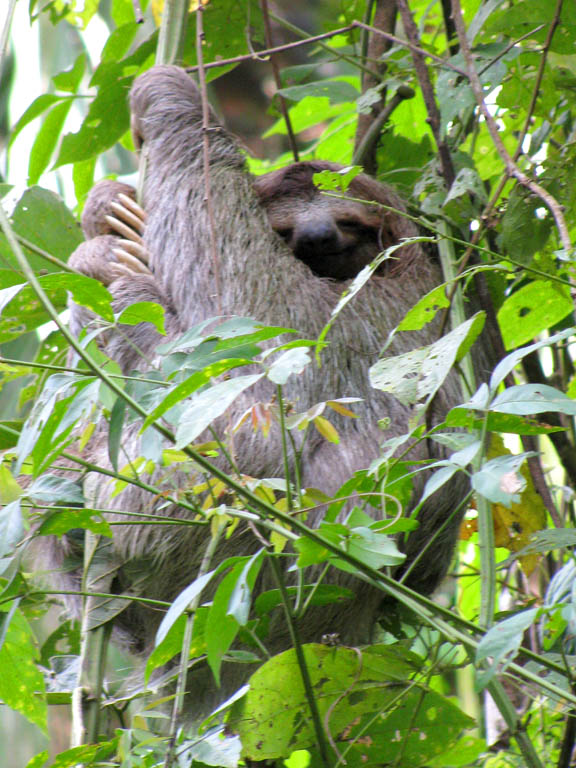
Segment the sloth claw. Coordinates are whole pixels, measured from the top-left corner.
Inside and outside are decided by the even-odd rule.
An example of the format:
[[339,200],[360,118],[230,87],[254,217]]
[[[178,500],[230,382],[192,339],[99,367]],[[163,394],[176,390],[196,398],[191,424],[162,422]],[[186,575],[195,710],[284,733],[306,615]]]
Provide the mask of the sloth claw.
[[105,218],[107,222],[114,231],[123,237],[136,242],[141,242],[141,235],[123,221],[115,217],[106,214]]
[[124,266],[129,272],[129,274],[139,273],[149,275],[153,274],[141,260],[122,248],[113,248],[112,251],[118,260],[118,266]]
[[144,209],[133,199],[129,196],[123,193],[119,193],[118,198],[125,208],[131,211],[141,222],[142,227],[146,221],[147,215]]
[[134,271],[130,268],[121,263],[114,263],[110,265],[110,271],[113,276],[113,280],[125,277],[134,277]]
[[145,246],[141,243],[130,240],[122,239],[120,242],[120,248],[138,259],[145,264],[148,265],[150,259],[150,255]]
[[[113,201],[109,204],[111,208],[120,220],[134,230],[134,232],[140,236],[142,236],[145,225],[144,219],[141,217],[144,213],[140,208],[141,216],[136,213],[122,202]],[[122,196],[127,200],[129,199],[126,195]],[[121,193],[118,197],[122,197]]]

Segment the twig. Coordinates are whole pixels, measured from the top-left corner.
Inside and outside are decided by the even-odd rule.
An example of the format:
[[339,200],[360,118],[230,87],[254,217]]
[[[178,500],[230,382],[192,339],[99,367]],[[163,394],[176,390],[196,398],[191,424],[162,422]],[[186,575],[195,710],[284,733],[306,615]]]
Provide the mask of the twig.
[[10,0],[10,1],[6,18],[0,37],[0,71],[2,71],[6,54],[12,22],[16,5],[16,0]]
[[[306,45],[352,31],[358,25],[354,23],[347,26],[333,30],[329,32],[314,36],[308,37],[306,39],[297,41],[234,57],[206,63],[202,66],[206,70],[214,68],[223,67],[251,60],[260,60],[264,57],[302,46]],[[199,65],[186,68],[186,72],[194,72],[199,69]]]
[[132,0],[133,7],[135,16],[135,24],[141,24],[144,22],[144,18],[142,10],[140,4],[139,0]]
[[450,11],[450,0],[441,0],[442,12],[448,48],[452,57],[458,53],[458,45],[455,40],[456,34],[454,23]]
[[209,156],[210,144],[209,134],[210,128],[210,109],[207,94],[206,82],[203,58],[203,44],[204,40],[203,19],[204,6],[200,2],[196,11],[196,37],[197,69],[202,105],[203,153],[205,200],[210,232],[210,247],[215,279],[215,288],[217,303],[217,313],[221,315],[221,278],[220,259],[216,243],[214,215],[213,211],[210,180],[210,160]]
[[504,49],[501,50],[499,54],[494,57],[483,67],[478,72],[479,76],[482,76],[485,72],[502,58],[513,48],[519,43],[532,36],[537,32],[544,28],[546,24],[540,24],[521,36],[509,42]]
[[360,165],[364,167],[367,173],[375,173],[370,167],[369,158],[376,146],[383,127],[392,113],[402,101],[413,98],[416,93],[409,86],[401,85],[388,103],[372,121],[368,129],[364,134],[361,141],[357,146],[354,152],[352,163],[355,165]]
[[[548,436],[554,447],[569,479],[572,486],[576,488],[576,454],[572,445],[565,432],[551,432]],[[524,358],[523,363],[523,367],[528,380],[533,383],[540,384],[549,384],[548,379],[543,370],[541,362],[537,354],[533,353]],[[566,426],[562,424],[558,413],[551,412],[546,415],[546,420],[551,426],[560,427]],[[555,525],[557,525],[556,518],[552,515]]]
[[69,272],[73,274],[83,274],[77,270],[46,251],[25,238],[14,232],[17,241],[27,249],[49,262],[53,264],[63,271]]
[[328,753],[328,745],[316,698],[298,629],[292,610],[282,571],[274,554],[271,550],[270,544],[268,544],[269,560],[282,601],[288,630],[298,665],[307,702],[309,707],[321,763],[324,768],[328,768],[330,764]]
[[514,162],[518,159],[522,151],[522,146],[529,129],[532,117],[536,104],[538,98],[550,47],[553,37],[558,26],[563,4],[563,0],[557,0],[556,6],[553,18],[549,28],[545,43],[540,53],[539,62],[539,66],[531,99],[527,112],[525,122],[519,138],[516,151],[513,157]]
[[[200,590],[186,608],[186,623],[181,648],[176,688],[170,722],[168,743],[164,763],[164,768],[170,768],[174,763],[176,759],[175,751],[179,725],[184,709],[189,658],[192,645],[193,632],[196,614],[202,594]],[[226,522],[220,522],[216,531],[209,541],[195,579],[200,579],[207,573],[223,532],[226,526]]]
[[448,188],[452,185],[455,175],[453,164],[448,147],[441,134],[441,127],[440,112],[436,101],[433,87],[425,61],[426,53],[419,45],[418,30],[408,6],[406,0],[397,0],[404,30],[408,39],[416,72],[426,106],[428,117],[427,119],[434,137],[438,151],[442,173],[445,183]]
[[[367,173],[373,174],[377,171],[376,162],[376,152],[378,140],[383,126],[392,110],[385,113],[387,89],[383,87],[380,93],[380,99],[372,105],[368,112],[359,114],[355,138],[354,156],[362,155],[362,163]],[[365,64],[369,63],[369,69],[364,71],[362,82],[362,94],[371,89],[375,89],[382,84],[382,79],[387,67],[386,63],[382,61],[383,55],[391,48],[393,43],[386,37],[363,30],[369,40],[362,58]],[[395,27],[397,12],[395,0],[376,0],[376,7],[374,12],[373,27],[386,32],[393,32]],[[369,133],[371,140],[366,140]],[[377,128],[373,127],[377,122]]]
[[[466,78],[468,77],[466,71],[455,65],[451,62],[424,49],[416,42],[410,39],[407,32],[408,40],[402,39],[390,33],[385,32],[372,26],[359,21],[354,21],[351,26],[361,28],[382,36],[404,48],[408,48],[413,54],[417,53],[423,57],[431,59],[437,63],[442,69],[448,69],[457,73]],[[399,10],[401,8],[400,3],[398,3]]]
[[470,85],[481,113],[485,120],[494,145],[498,153],[505,164],[507,175],[516,178],[519,183],[526,187],[534,194],[542,200],[551,213],[555,221],[563,249],[568,252],[572,251],[572,246],[567,225],[560,206],[556,199],[546,190],[527,176],[517,165],[506,149],[499,134],[496,122],[485,104],[481,82],[475,68],[472,53],[467,39],[459,0],[452,0],[453,17],[458,35],[461,51],[466,62]]
[[[298,162],[299,158],[297,143],[290,118],[285,98],[280,92],[282,88],[281,78],[276,55],[270,53],[270,62],[275,82],[280,109],[286,126],[289,143],[295,162]],[[268,0],[261,0],[260,3],[264,24],[266,44],[269,50],[273,48],[272,43],[272,36],[268,6]]]
[[[392,34],[386,32],[357,20],[348,25],[319,35],[307,37],[305,39],[242,55],[203,64],[205,70],[228,66],[251,60],[260,60],[264,57],[334,37],[358,29],[363,29],[381,36],[400,46],[420,53],[424,56],[433,60],[443,69],[448,69],[457,73],[464,77],[469,77],[465,71],[450,62],[430,52]],[[281,20],[288,29],[300,32],[297,27]],[[185,68],[187,72],[194,72],[198,71],[198,65]],[[364,72],[368,69],[355,62],[356,66]],[[276,18],[274,14],[270,14],[272,18]],[[331,52],[336,54],[336,50]],[[348,57],[343,57],[348,61]]]

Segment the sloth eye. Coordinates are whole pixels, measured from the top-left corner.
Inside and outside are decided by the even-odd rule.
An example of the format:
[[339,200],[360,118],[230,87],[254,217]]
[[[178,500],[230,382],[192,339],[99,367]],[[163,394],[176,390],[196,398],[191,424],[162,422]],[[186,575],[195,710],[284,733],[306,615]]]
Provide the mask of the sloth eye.
[[348,219],[340,219],[335,222],[339,228],[353,232],[358,232],[362,231],[365,227],[362,223],[356,220]]
[[293,233],[293,229],[291,228],[279,229],[280,228],[274,230],[284,241],[288,242],[292,237]]

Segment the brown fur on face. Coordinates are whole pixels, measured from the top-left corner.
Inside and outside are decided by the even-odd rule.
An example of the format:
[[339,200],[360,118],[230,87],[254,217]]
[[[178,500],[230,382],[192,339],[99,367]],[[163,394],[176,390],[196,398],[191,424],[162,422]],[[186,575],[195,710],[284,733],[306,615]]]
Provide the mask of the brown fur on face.
[[[336,171],[343,169],[339,164],[317,161],[297,163],[254,179],[254,188],[275,232],[280,235],[296,256],[318,276],[341,280],[351,279],[381,251],[415,233],[401,216],[393,215],[375,205],[370,206],[357,201],[324,194],[313,185],[314,174],[325,170]],[[403,212],[404,206],[391,190],[362,173],[353,179],[347,191],[347,197],[380,203]]]

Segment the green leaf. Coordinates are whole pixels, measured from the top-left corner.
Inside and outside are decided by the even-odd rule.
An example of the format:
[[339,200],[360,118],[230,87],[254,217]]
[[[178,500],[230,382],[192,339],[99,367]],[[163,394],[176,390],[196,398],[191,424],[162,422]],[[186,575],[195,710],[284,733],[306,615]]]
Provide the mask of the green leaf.
[[311,361],[308,348],[299,348],[289,349],[276,358],[270,366],[266,374],[267,378],[274,383],[280,385],[284,385],[292,374],[300,375]]
[[61,536],[71,530],[80,528],[85,530],[89,530],[96,534],[108,537],[112,537],[112,529],[108,522],[103,518],[101,512],[97,510],[86,508],[71,508],[71,509],[48,511],[40,526],[36,531],[36,535],[44,536],[51,535]]
[[35,480],[28,490],[28,495],[36,502],[43,504],[74,504],[83,505],[84,501],[84,496],[79,483],[67,478],[51,474],[45,474]]
[[87,59],[86,53],[81,53],[76,59],[72,68],[59,73],[52,77],[52,81],[56,89],[70,93],[76,93],[82,80],[86,67]]
[[336,171],[325,170],[314,174],[313,179],[314,186],[323,191],[333,191],[345,193],[353,179],[361,173],[363,169],[359,166],[345,167]]
[[161,643],[176,620],[185,612],[192,601],[199,596],[216,573],[216,571],[212,570],[197,578],[180,593],[173,602],[162,621],[156,634],[155,643],[155,647]]
[[[340,647],[332,648],[313,644],[302,646],[322,724],[326,723],[340,754],[346,753],[346,764],[355,768],[397,763],[405,768],[416,768],[455,743],[463,729],[472,726],[473,721],[445,698],[412,680],[422,662],[416,656],[397,647],[373,646],[362,650]],[[248,693],[233,705],[229,721],[230,730],[240,735],[245,757],[256,760],[277,759],[299,749],[316,749],[317,743],[295,652],[291,650],[269,659],[251,678]],[[319,764],[314,757],[312,765]]]
[[219,729],[212,729],[198,738],[191,742],[185,742],[180,749],[185,750],[187,759],[191,760],[193,766],[218,766],[218,768],[236,768],[240,763],[242,745],[238,737],[230,736],[222,725]]
[[515,554],[519,556],[524,554],[539,553],[544,553],[563,548],[568,548],[572,549],[576,548],[576,528],[564,528],[560,529],[550,529],[533,532],[531,543]]
[[[128,52],[138,30],[137,26],[132,18],[129,22],[125,23],[113,30],[108,38],[100,56],[101,65],[105,62],[109,62],[116,65]],[[102,74],[99,66],[99,77]]]
[[244,566],[237,580],[231,595],[228,606],[226,615],[232,616],[240,626],[245,626],[248,621],[252,599],[252,591],[264,558],[264,553],[260,551],[254,554]]
[[94,184],[94,174],[97,160],[96,156],[87,160],[78,162],[73,165],[73,174],[74,190],[78,201],[83,205],[89,192]]
[[[47,713],[44,678],[37,665],[38,655],[38,648],[29,624],[20,610],[15,610],[7,627],[3,644],[0,650],[0,697],[6,706],[21,713],[31,722],[47,733]],[[7,614],[0,614],[4,618]]]
[[84,275],[59,273],[58,274],[48,275],[39,278],[41,284],[44,289],[57,297],[64,296],[69,292],[76,303],[86,307],[108,322],[114,322],[114,316],[110,305],[112,298],[109,292],[99,281]]
[[[313,585],[305,585],[302,589],[302,597],[305,603],[311,594],[310,604],[320,606],[343,602],[355,598],[355,593],[349,589],[331,584],[321,584],[317,586]],[[282,594],[279,589],[272,589],[261,593],[257,596],[254,602],[254,610],[258,616],[262,616],[270,612],[283,603]],[[290,599],[295,599],[298,595],[298,588],[294,587],[287,587],[286,591]]]
[[131,77],[123,77],[116,81],[108,82],[100,88],[96,97],[91,101],[87,116],[78,132],[64,136],[54,167],[86,160],[101,153],[115,144],[128,129],[129,125],[129,111],[127,101],[128,92],[132,81]]
[[[15,233],[62,261],[66,262],[73,251],[83,240],[83,235],[77,222],[60,198],[53,192],[36,186],[26,189],[13,212],[12,221]],[[59,269],[36,254],[26,252],[30,264],[35,271],[42,270],[52,272]],[[14,256],[9,256],[9,263],[19,269]]]
[[[166,391],[169,393],[163,397],[160,402],[151,412],[147,417],[142,427],[142,431],[146,430],[153,423],[175,406],[203,387],[209,382],[211,377],[220,375],[238,366],[246,365],[248,361],[233,360],[228,360],[218,361],[208,366],[202,370],[197,371],[175,386]],[[206,357],[201,362],[206,363]]]
[[512,257],[523,264],[529,264],[533,255],[544,247],[552,227],[550,217],[543,219],[538,216],[538,212],[543,206],[542,200],[518,185],[514,189],[509,198],[507,208],[502,223],[502,245],[506,252]]
[[[395,541],[389,535],[366,528],[352,528],[351,536],[346,539],[346,551],[366,565],[378,570],[386,566],[395,566],[401,564],[407,557],[399,551]],[[350,565],[341,561],[334,561],[342,570],[355,571]]]
[[153,324],[157,331],[163,335],[166,335],[165,326],[165,314],[164,307],[154,302],[143,301],[132,304],[124,309],[117,318],[118,323],[129,325],[135,325],[142,322],[148,322]]
[[118,397],[115,401],[110,414],[108,433],[108,454],[114,471],[118,472],[118,459],[123,436],[123,429],[127,408],[127,404],[123,397]]
[[473,489],[493,503],[500,504],[510,507],[512,503],[518,503],[520,499],[520,494],[526,486],[526,480],[518,471],[526,459],[537,454],[533,452],[527,452],[516,455],[509,455],[499,456],[486,462],[479,471],[473,474],[471,481]]
[[511,386],[492,400],[491,409],[498,412],[522,415],[527,415],[546,412],[556,412],[571,415],[576,415],[576,401],[572,400],[555,388],[547,385],[531,384]]
[[115,755],[118,745],[118,737],[111,741],[102,741],[98,744],[74,747],[58,754],[49,768],[74,768],[80,764],[84,766],[101,765],[110,762]]
[[398,331],[412,331],[419,330],[433,320],[439,310],[450,307],[450,303],[446,295],[446,286],[440,285],[427,294],[418,301],[405,316],[398,327]]
[[52,107],[44,119],[31,150],[28,170],[29,176],[28,184],[34,185],[47,168],[60,136],[65,121],[72,105],[72,100],[68,99]]
[[[241,3],[236,0],[219,0],[219,3],[209,3],[205,5],[203,15],[204,42],[203,49],[203,59],[206,63],[212,61],[229,58],[246,53],[246,35],[247,23],[250,28],[250,35],[253,40],[264,40],[262,16],[258,4],[251,0]],[[196,50],[196,14],[192,13],[189,17],[184,59],[192,64],[197,63]],[[206,70],[206,77],[210,80],[223,74],[234,65],[228,67],[211,69]]]
[[24,534],[24,528],[20,500],[18,499],[4,506],[0,511],[0,557],[4,557],[12,552],[14,548],[22,538]]
[[498,320],[506,350],[513,349],[530,341],[549,328],[554,326],[572,313],[574,308],[568,287],[554,282],[538,280],[523,286],[506,299],[498,312]]
[[495,625],[488,630],[478,645],[476,653],[477,662],[483,661],[489,657],[493,657],[488,669],[478,674],[477,683],[480,688],[485,687],[499,670],[506,666],[517,654],[522,643],[525,631],[534,624],[540,609],[534,608],[519,613]]
[[338,104],[344,102],[353,102],[358,98],[359,94],[358,90],[349,82],[343,78],[341,79],[326,79],[306,84],[283,88],[278,90],[279,94],[292,101],[298,102],[307,97],[312,97],[316,98],[323,97],[328,99],[331,104]]
[[22,489],[15,479],[8,467],[5,463],[0,465],[0,502],[2,505],[6,505],[18,499],[22,494]]
[[34,100],[17,122],[10,133],[9,148],[23,128],[52,106],[62,101],[64,97],[53,94],[42,94]]
[[486,193],[484,189],[482,180],[475,169],[464,167],[459,170],[444,202],[443,207],[446,214],[459,224],[467,223],[480,213],[480,207],[486,203]]
[[370,382],[374,388],[392,394],[406,405],[413,405],[424,400],[430,401],[442,384],[455,362],[463,356],[480,333],[484,320],[483,313],[478,313],[431,345],[415,349],[407,353],[378,361],[370,370]]
[[177,426],[175,447],[179,449],[192,442],[217,418],[224,413],[227,409],[245,390],[253,385],[262,378],[264,374],[253,374],[255,375],[239,376],[218,383],[196,395],[183,413]]
[[48,761],[50,757],[49,752],[45,750],[39,753],[29,760],[25,768],[42,768]]
[[[207,619],[205,630],[205,636],[207,647],[207,660],[218,686],[220,685],[220,670],[223,656],[230,647],[240,629],[240,625],[230,610],[234,595],[236,591],[236,608],[242,617],[247,616],[245,603],[242,609],[238,603],[238,582],[244,572],[245,563],[240,562],[228,573],[223,577],[215,593]],[[244,596],[249,601],[254,582],[251,578],[251,584],[246,583],[246,590]]]
[[525,356],[545,347],[564,341],[574,335],[575,329],[572,327],[550,336],[545,339],[523,348],[515,351],[507,355],[495,368],[490,379],[490,389],[494,392],[507,376]]
[[488,432],[502,432],[511,434],[528,435],[548,434],[559,431],[564,431],[564,427],[554,427],[542,422],[538,422],[532,419],[510,414],[505,414],[489,412],[484,416],[475,419],[466,408],[454,408],[447,414],[446,425],[450,427],[465,427],[472,430],[479,430],[485,425]]

